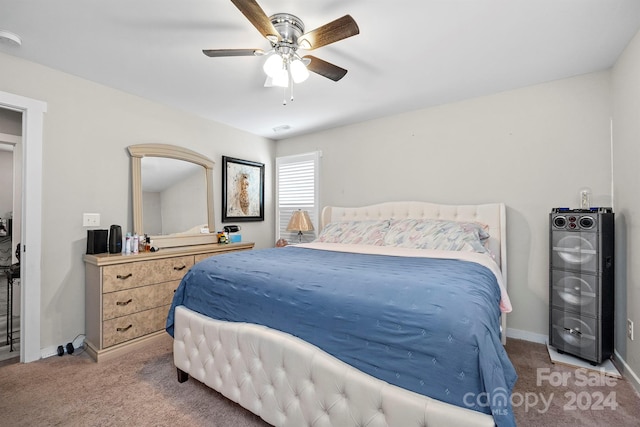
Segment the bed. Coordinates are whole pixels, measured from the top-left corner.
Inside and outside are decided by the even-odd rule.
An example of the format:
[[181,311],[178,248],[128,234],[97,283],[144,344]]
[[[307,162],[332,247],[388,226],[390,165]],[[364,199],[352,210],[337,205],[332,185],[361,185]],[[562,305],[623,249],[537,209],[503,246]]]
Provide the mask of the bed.
[[506,288],[506,229],[504,204],[451,206],[422,202],[390,202],[357,208],[327,207],[323,210],[319,237],[313,243],[219,255],[199,262],[185,276],[177,290],[167,320],[167,330],[174,338],[174,359],[180,383],[192,376],[275,426],[515,426],[510,399],[517,375],[503,348],[506,314],[511,308]]

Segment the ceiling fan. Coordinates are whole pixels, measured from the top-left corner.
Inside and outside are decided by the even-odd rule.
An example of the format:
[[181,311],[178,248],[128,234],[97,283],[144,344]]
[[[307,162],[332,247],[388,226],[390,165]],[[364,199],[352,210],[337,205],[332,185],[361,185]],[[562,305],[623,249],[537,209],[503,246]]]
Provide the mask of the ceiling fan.
[[206,49],[202,52],[210,57],[255,56],[268,56],[263,68],[267,76],[267,86],[293,87],[293,83],[299,83],[307,79],[310,71],[325,77],[334,81],[338,81],[345,76],[347,70],[311,55],[302,56],[298,55],[298,49],[313,50],[355,35],[359,34],[359,28],[355,21],[350,15],[346,15],[311,31],[305,33],[304,23],[296,16],[286,13],[278,13],[268,17],[255,0],[230,0],[271,44],[271,49],[266,51],[259,49]]

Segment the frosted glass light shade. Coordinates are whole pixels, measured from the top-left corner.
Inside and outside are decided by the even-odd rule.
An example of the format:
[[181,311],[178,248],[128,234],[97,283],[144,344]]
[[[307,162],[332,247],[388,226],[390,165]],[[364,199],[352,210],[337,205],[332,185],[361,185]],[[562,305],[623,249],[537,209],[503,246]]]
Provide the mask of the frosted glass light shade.
[[280,71],[275,74],[272,78],[272,82],[273,86],[283,87],[285,88],[289,86],[289,74],[287,70],[285,69],[281,69]]
[[276,75],[283,70],[283,60],[281,56],[277,54],[273,54],[266,60],[263,66],[263,71],[270,77],[275,78]]
[[292,78],[295,83],[300,83],[305,81],[309,76],[309,72],[303,62],[299,59],[295,59],[295,60],[291,62],[290,69]]

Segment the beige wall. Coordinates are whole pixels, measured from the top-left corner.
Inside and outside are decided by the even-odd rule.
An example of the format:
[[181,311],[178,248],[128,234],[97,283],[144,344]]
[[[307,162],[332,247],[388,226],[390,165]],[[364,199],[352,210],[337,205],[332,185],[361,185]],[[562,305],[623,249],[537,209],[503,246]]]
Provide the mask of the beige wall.
[[495,202],[505,202],[507,207],[508,255],[508,286],[514,310],[509,319],[510,332],[528,339],[545,339],[548,333],[548,215],[552,207],[568,206],[577,207],[580,187],[589,186],[593,191],[593,205],[611,206],[610,77],[609,72],[600,72],[395,116],[279,142],[276,149],[279,156],[316,150],[322,150],[321,204],[353,206],[391,200],[416,200],[455,204]]
[[[638,221],[640,217],[640,172],[638,166],[640,159],[640,33],[638,33],[620,57],[612,72],[614,162],[614,193],[617,216],[616,225],[616,349],[636,376],[634,378],[636,388],[640,390],[640,313],[640,228]],[[626,333],[626,319],[631,319],[634,323],[634,342],[628,339]]]
[[[267,170],[272,171],[274,160],[274,142],[143,99],[0,53],[0,90],[46,102],[49,107],[44,119],[42,205],[43,228],[42,243],[41,325],[41,348],[55,347],[73,340],[76,335],[84,333],[84,268],[82,257],[86,250],[86,228],[82,227],[82,212],[96,212],[101,214],[101,229],[113,224],[121,224],[124,231],[131,231],[132,226],[129,158],[126,149],[128,145],[153,142],[181,145],[215,160],[214,181],[216,226],[220,226],[221,155],[225,155],[265,163]],[[255,241],[258,247],[272,246],[275,237],[273,215],[267,215],[265,221],[243,225],[243,240]],[[265,185],[266,213],[273,213],[273,175],[268,173]]]

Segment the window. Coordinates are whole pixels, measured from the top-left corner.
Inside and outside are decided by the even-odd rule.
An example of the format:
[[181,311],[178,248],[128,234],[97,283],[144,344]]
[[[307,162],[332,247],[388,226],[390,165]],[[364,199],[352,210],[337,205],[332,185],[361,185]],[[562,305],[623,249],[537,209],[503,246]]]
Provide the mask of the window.
[[277,207],[276,228],[276,239],[283,238],[290,242],[298,242],[297,232],[287,231],[287,226],[293,212],[300,209],[308,212],[315,229],[314,231],[305,232],[302,239],[303,242],[310,242],[315,238],[319,223],[319,205],[318,201],[319,165],[320,151],[305,154],[281,157],[276,158],[276,203]]

